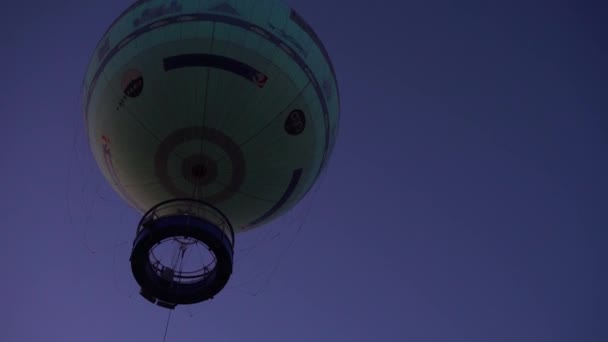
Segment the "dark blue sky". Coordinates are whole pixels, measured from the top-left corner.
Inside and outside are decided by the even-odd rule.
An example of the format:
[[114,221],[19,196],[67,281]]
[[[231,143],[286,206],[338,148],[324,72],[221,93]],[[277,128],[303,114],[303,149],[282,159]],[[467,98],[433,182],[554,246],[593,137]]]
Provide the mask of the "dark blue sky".
[[[273,251],[288,250],[264,290],[255,296],[230,288],[212,301],[196,306],[194,318],[178,308],[172,318],[167,341],[362,341],[469,342],[608,341],[607,278],[608,144],[607,47],[605,41],[607,6],[604,1],[449,1],[445,0],[362,2],[353,1],[289,0],[319,34],[333,59],[340,84],[342,104],[341,131],[331,163],[302,230],[296,235],[293,223],[287,237],[264,244]],[[0,244],[0,341],[161,341],[167,312],[129,294],[132,284],[126,244],[112,250],[114,244],[132,239],[138,214],[129,211],[108,189],[100,173],[93,168],[83,141],[75,132],[81,128],[80,88],[88,60],[102,33],[130,1],[2,1],[1,21],[0,138],[2,237]],[[270,257],[257,253],[248,272],[273,269],[280,252]],[[92,255],[83,243],[105,248]]]

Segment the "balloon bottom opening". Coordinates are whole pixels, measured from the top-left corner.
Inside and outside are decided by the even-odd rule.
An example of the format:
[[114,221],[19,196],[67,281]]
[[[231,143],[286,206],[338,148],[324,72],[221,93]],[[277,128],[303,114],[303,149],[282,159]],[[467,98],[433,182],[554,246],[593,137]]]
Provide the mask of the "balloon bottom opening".
[[153,207],[143,216],[139,224],[131,255],[131,268],[135,279],[141,288],[140,293],[148,301],[165,308],[172,309],[179,305],[195,304],[212,298],[222,290],[231,276],[233,264],[234,232],[227,218],[216,208],[202,201],[187,199],[178,199],[163,202]]

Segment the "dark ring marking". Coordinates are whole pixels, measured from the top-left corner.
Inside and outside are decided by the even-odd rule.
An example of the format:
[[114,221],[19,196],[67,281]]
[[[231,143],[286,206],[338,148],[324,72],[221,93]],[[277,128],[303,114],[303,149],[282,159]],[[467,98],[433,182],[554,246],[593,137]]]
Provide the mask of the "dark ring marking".
[[219,203],[231,197],[238,191],[244,180],[246,168],[246,164],[244,154],[237,144],[225,134],[217,130],[208,127],[200,126],[194,126],[176,130],[167,136],[161,143],[156,151],[155,160],[155,172],[161,183],[169,193],[173,194],[177,198],[190,198],[192,194],[179,189],[172,180],[168,172],[168,163],[169,157],[172,152],[178,145],[194,140],[200,140],[220,146],[230,158],[232,166],[232,173],[229,184],[222,191],[200,198],[208,202],[215,204]]
[[288,186],[283,194],[280,199],[276,202],[274,206],[267,211],[267,212],[257,219],[251,222],[250,225],[251,226],[255,225],[263,221],[274,214],[276,212],[284,205],[291,196],[295,190],[301,178],[303,171],[302,167],[293,171],[291,180]]
[[143,76],[139,70],[133,69],[129,69],[123,75],[121,84],[123,91],[125,95],[132,98],[137,97],[142,93],[144,85],[144,81]]

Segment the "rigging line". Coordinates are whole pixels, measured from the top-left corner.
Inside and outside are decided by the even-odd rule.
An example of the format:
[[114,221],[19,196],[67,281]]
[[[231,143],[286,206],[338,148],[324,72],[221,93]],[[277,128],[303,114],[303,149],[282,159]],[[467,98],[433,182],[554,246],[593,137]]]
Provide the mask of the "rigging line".
[[262,285],[255,292],[254,296],[256,296],[266,289],[270,282],[270,281],[281,266],[281,261],[286,255],[290,251],[301,232],[305,222],[302,222],[298,227],[294,235],[289,242],[286,248],[281,251],[276,263],[270,272],[265,278]]
[[[301,232],[311,212],[314,203],[315,202],[311,200],[316,197],[318,194],[320,187],[318,184],[313,191],[309,198],[311,201],[308,206],[308,207],[304,209],[302,220],[288,244],[286,248],[281,251],[276,263],[270,273],[265,277],[264,282],[261,287],[260,286],[253,296],[256,296],[266,289],[269,284],[271,279],[278,270],[281,265],[281,260],[282,262],[289,251],[290,251]],[[296,220],[296,218],[293,219]]]
[[[113,253],[112,270],[112,276],[114,288],[116,292],[120,295],[124,295],[126,293],[122,291],[122,290],[118,284],[117,273],[117,254],[118,246],[115,246],[114,249]],[[127,293],[130,291],[126,290],[128,299],[132,298],[132,293]]]
[[[208,91],[210,74],[211,70],[207,68],[206,72],[205,89],[203,110],[202,121],[201,127],[205,127],[205,120],[207,112],[207,107]],[[201,184],[201,180],[202,179],[198,178],[193,186],[192,193],[192,197],[198,199],[203,198],[203,193]],[[200,136],[200,144],[199,155],[202,155],[204,151],[204,136]],[[211,48],[213,44],[213,40],[211,46]]]
[[166,323],[163,339],[163,340],[161,341],[166,342],[166,339],[169,326],[171,315],[171,314],[173,310],[169,310],[169,312]]
[[97,201],[93,201],[91,205],[85,215],[85,223],[86,227],[85,227],[83,232],[82,241],[86,248],[89,252],[91,254],[95,254],[97,251],[97,249],[89,245],[89,232],[91,229],[91,225],[89,224],[93,215],[94,208],[96,207]]

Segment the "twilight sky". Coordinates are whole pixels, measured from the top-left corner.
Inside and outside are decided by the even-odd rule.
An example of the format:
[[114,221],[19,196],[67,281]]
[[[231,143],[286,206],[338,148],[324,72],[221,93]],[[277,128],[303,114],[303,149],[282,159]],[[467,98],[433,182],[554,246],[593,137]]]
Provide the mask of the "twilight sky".
[[[360,1],[290,0],[290,4],[309,22],[324,42],[336,67],[342,100],[341,132],[327,173],[314,196],[306,201],[311,209],[300,232],[297,228],[302,219],[275,224],[243,238],[243,246],[258,247],[251,254],[241,249],[234,282],[216,298],[187,310],[180,306],[173,314],[166,341],[362,341],[469,342],[608,341],[607,245],[608,239],[608,110],[605,26],[608,10],[605,1],[466,1],[428,0],[364,2]],[[131,3],[127,0],[2,1],[0,16],[0,116],[0,181],[3,236],[0,242],[0,341],[83,342],[162,341],[168,311],[152,305],[137,295],[128,264],[129,247],[139,217],[113,194],[94,165],[82,135],[81,84],[90,55],[107,26]],[[306,209],[298,208],[292,216],[302,217]]]

